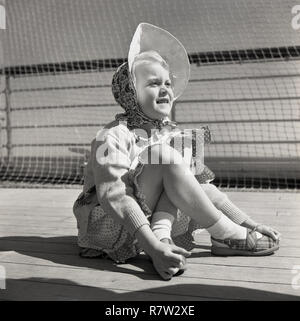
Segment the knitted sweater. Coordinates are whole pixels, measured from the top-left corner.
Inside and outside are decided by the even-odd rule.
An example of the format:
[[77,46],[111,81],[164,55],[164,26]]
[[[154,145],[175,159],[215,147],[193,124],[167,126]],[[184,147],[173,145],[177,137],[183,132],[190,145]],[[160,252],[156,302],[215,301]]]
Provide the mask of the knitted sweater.
[[106,126],[103,130],[99,131],[96,137],[91,144],[91,157],[85,169],[83,192],[79,196],[73,207],[74,213],[77,219],[78,225],[82,232],[86,232],[87,228],[89,214],[94,207],[100,204],[104,211],[111,214],[115,220],[125,226],[129,233],[132,235],[143,225],[150,223],[135,199],[133,188],[129,183],[128,178],[129,170],[135,168],[138,163],[138,156],[147,143],[136,144],[136,137],[133,131],[130,131],[122,122],[114,121]]

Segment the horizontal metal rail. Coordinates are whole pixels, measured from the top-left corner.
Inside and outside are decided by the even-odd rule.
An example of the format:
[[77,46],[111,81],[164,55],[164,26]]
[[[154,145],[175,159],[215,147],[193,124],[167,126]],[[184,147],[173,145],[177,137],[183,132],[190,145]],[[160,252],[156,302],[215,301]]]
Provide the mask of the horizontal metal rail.
[[[191,53],[188,55],[191,64],[202,65],[223,64],[251,62],[284,61],[290,59],[300,59],[300,45],[298,46],[275,47],[269,48],[260,48],[236,50],[227,50],[211,52],[201,52]],[[127,60],[124,58],[112,58],[108,59],[102,59],[87,61],[78,61],[59,63],[54,63],[31,65],[26,65],[7,67],[3,69],[0,69],[0,75],[3,74],[10,75],[15,77],[23,75],[53,73],[53,74],[69,72],[70,70],[74,71],[83,70],[93,70],[102,71],[113,70],[119,66]]]
[[66,105],[40,106],[35,106],[19,107],[15,107],[11,109],[12,113],[13,111],[22,110],[30,110],[57,109],[62,109],[67,108],[65,109],[72,108],[82,108],[87,107],[85,108],[92,107],[118,107],[119,105],[115,103],[108,103],[104,104],[78,104]]
[[[210,162],[247,162],[251,163],[262,162],[275,162],[296,163],[298,166],[300,157],[291,157],[287,158],[273,157],[234,157],[230,156],[230,157],[226,156],[221,158],[215,157],[206,156],[205,159]],[[11,159],[12,162],[26,162],[26,161],[30,162],[33,158],[36,160],[40,160],[41,162],[46,161],[44,162],[50,161],[73,162],[80,161],[84,155],[79,153],[75,153],[70,156],[33,156],[35,157],[29,156],[12,156]],[[3,157],[4,161],[7,157]],[[86,147],[85,150],[89,150]],[[299,169],[300,171],[300,166]]]
[[222,124],[226,123],[230,124],[239,123],[265,123],[284,122],[300,122],[300,119],[297,119],[293,118],[291,119],[252,119],[242,120],[244,119],[236,120],[218,120],[192,121],[185,122],[183,121],[177,121],[178,124],[205,124]]
[[36,88],[16,89],[11,90],[11,93],[28,92],[45,91],[64,90],[82,89],[97,88],[109,88],[112,86],[110,85],[107,84],[103,85],[89,85],[71,86],[53,87]]
[[[197,121],[191,121],[183,122],[177,121],[178,126],[179,125],[190,124],[197,124],[201,125],[212,124],[232,124],[237,123],[235,124],[244,123],[261,123],[294,122],[300,122],[300,119],[258,119],[244,120],[240,120],[209,120],[205,121],[201,120]],[[48,128],[59,128],[94,127],[99,127],[104,126],[107,124],[105,123],[80,123],[76,124],[46,124],[40,125],[36,124],[30,125],[22,125],[10,126],[11,129],[25,129]],[[3,125],[2,129],[6,129],[8,127],[4,126]]]
[[238,98],[218,99],[192,99],[188,100],[188,99],[180,100],[176,103],[178,104],[183,103],[216,103],[221,102],[219,103],[226,102],[237,102],[266,101],[276,101],[285,100],[283,101],[290,100],[300,100],[300,96],[293,96],[289,97],[260,97],[242,98]]
[[[291,141],[287,140],[277,141],[271,140],[269,141],[213,141],[209,144],[212,145],[237,145],[260,144],[264,145],[269,144],[300,144],[300,140],[295,140]],[[59,146],[66,147],[71,147],[76,146],[74,147],[83,146],[90,146],[90,143],[46,143],[34,144],[27,143],[25,144],[12,144],[11,146],[12,148],[19,147],[47,147],[52,146],[61,147]],[[7,148],[5,144],[1,146]]]
[[[288,78],[295,78],[300,77],[300,74],[276,74],[272,75],[259,75],[251,76],[229,77],[212,78],[196,79],[190,79],[189,81],[190,83],[209,82],[232,81],[241,80],[252,80],[265,79]],[[112,84],[103,84],[101,85],[86,85],[70,86],[66,86],[56,87],[58,86],[50,87],[25,88],[23,89],[11,89],[11,94],[15,93],[26,92],[50,91],[63,90],[72,90],[96,88],[110,88]],[[0,94],[5,92],[3,90]]]
[[[243,98],[239,98],[217,99],[190,99],[178,100],[175,105],[182,104],[186,104],[197,103],[201,104],[212,103],[237,102],[241,102],[262,101],[283,101],[296,100],[300,100],[300,96],[293,96],[289,97],[261,97]],[[109,107],[113,106],[118,107],[120,106],[116,103],[108,103],[104,104],[72,104],[68,105],[38,106],[13,107],[11,110],[12,112],[18,110],[29,110],[50,109],[56,109],[71,108],[94,107]]]
[[202,82],[211,82],[226,81],[245,80],[250,80],[267,79],[286,78],[296,78],[300,77],[300,74],[273,74],[271,75],[257,75],[251,76],[253,75],[245,76],[228,77],[210,78],[195,79],[191,79],[188,81],[192,83],[197,82],[195,83]]

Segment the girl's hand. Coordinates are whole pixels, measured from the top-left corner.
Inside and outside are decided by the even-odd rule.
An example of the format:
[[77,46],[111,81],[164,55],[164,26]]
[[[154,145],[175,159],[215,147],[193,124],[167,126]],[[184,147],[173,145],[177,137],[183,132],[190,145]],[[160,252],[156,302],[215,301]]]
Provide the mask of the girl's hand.
[[170,280],[174,274],[178,273],[178,269],[182,269],[185,264],[185,258],[191,255],[191,253],[182,248],[172,244],[168,244],[160,242],[159,243],[155,250],[151,255],[153,262],[154,267],[160,276],[165,280]]
[[264,235],[271,237],[274,241],[280,240],[281,236],[281,234],[276,230],[266,225],[260,224],[254,229]]
[[167,244],[159,241],[153,233],[149,225],[145,224],[138,229],[135,235],[139,243],[144,250],[152,259],[154,267],[160,276],[165,280],[169,280],[178,270],[183,268],[185,264],[185,257],[189,257],[191,253],[173,244]]

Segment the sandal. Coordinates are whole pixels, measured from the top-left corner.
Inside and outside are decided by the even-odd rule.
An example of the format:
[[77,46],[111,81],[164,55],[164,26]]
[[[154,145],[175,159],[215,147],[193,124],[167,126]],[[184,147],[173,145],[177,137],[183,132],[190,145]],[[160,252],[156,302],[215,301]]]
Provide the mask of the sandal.
[[219,256],[263,256],[272,254],[279,249],[279,240],[274,241],[272,238],[265,235],[258,239],[257,238],[255,230],[247,229],[247,234],[246,239],[229,239],[221,240],[211,237],[212,246],[211,249],[211,254]]

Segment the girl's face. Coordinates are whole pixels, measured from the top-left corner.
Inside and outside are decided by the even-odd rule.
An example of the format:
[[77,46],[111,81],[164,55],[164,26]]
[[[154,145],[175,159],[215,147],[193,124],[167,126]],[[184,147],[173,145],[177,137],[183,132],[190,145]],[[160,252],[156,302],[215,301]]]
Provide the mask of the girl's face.
[[160,63],[152,62],[150,63],[142,63],[136,66],[135,71],[135,78],[137,97],[138,102],[144,114],[153,119],[161,119],[169,115],[171,111],[174,99],[174,95],[170,78],[169,71],[164,68]]

